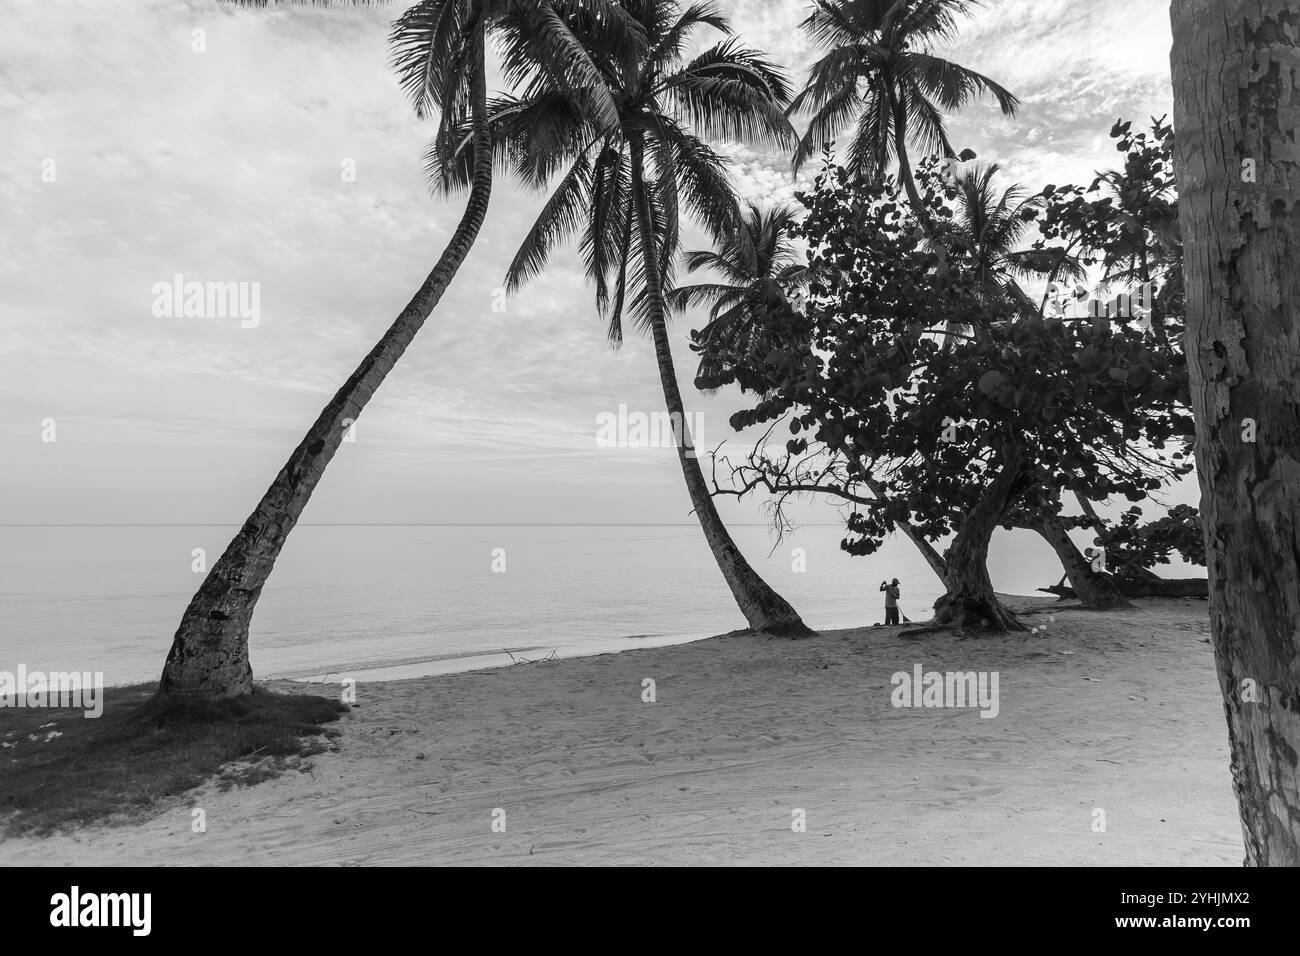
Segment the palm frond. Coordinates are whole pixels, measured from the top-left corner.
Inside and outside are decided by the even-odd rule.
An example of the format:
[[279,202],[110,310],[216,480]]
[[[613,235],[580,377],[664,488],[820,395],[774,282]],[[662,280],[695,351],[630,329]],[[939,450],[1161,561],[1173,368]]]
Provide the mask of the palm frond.
[[[543,0],[525,5],[512,4],[510,8],[514,13],[503,26],[502,32],[506,38],[501,70],[507,81],[516,87],[531,83],[530,92],[536,90],[539,82],[546,81],[564,91],[587,90],[590,97],[591,120],[607,128],[615,128],[618,122],[618,107],[599,67],[592,57],[589,45],[597,46],[603,40],[592,36],[579,38],[561,9],[573,7],[574,1]],[[622,37],[622,44],[633,46],[642,38],[627,36],[625,31],[613,30],[613,35]],[[591,22],[607,24],[611,29],[615,23],[631,24],[630,20],[608,17]]]
[[596,301],[598,312],[603,316],[609,308],[609,276],[620,256],[627,217],[630,179],[624,155],[609,139],[602,146],[593,170],[593,182],[589,222],[581,240],[580,249],[589,277],[596,285]]
[[985,93],[992,94],[1004,115],[1014,116],[1019,106],[1019,99],[991,78],[945,59],[921,52],[907,52],[900,75],[910,77],[924,93],[944,109],[953,110],[961,108]]
[[917,0],[896,4],[897,16],[892,25],[896,35],[908,38],[914,42],[942,42],[952,40],[956,35],[959,19],[971,16],[975,8],[981,6],[981,0]]
[[784,110],[790,99],[790,87],[784,75],[758,52],[740,46],[734,37],[715,45],[663,80],[661,88],[673,101],[682,118],[705,136],[778,146],[793,145],[798,138]]
[[745,295],[745,288],[718,283],[699,283],[690,285],[675,287],[666,298],[669,305],[675,312],[683,312],[691,307],[705,305]]
[[792,161],[793,170],[797,172],[808,159],[818,154],[825,143],[833,141],[856,114],[862,109],[864,102],[855,82],[844,84],[836,95],[827,100],[816,110],[797,146]]
[[735,196],[735,188],[723,159],[702,141],[687,132],[670,119],[662,117],[656,125],[659,140],[668,147],[658,155],[658,161],[669,164],[687,208],[695,219],[705,226],[712,237],[725,235],[733,231],[738,211]]
[[583,210],[589,208],[592,167],[588,153],[582,153],[544,206],[536,221],[521,244],[506,274],[505,287],[508,292],[513,292],[543,269],[555,245],[574,232],[580,224]]
[[463,47],[468,39],[473,18],[470,5],[460,0],[421,0],[396,19],[390,32],[391,64],[398,77],[401,88],[411,100],[418,118],[427,119],[438,110],[454,106],[453,100],[459,95],[460,77],[454,68],[464,60]]
[[727,34],[731,33],[730,24],[714,0],[699,0],[686,8],[674,24],[664,32],[646,58],[641,73],[643,81],[648,81],[681,57],[687,40],[695,27],[706,26]]
[[[865,18],[864,4],[859,0],[814,0],[814,9],[800,25],[800,29],[816,44],[824,48],[830,48],[858,42],[874,29]],[[883,7],[883,3],[877,3],[876,7]]]
[[894,120],[884,92],[878,89],[878,80],[869,91],[865,107],[859,114],[855,133],[847,151],[846,165],[849,170],[875,180],[881,178],[895,154],[894,139]]

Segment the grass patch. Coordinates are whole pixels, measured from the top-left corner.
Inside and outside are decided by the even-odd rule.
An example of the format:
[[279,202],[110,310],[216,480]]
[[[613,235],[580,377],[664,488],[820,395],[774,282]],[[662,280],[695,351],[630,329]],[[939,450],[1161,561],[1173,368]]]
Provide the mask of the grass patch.
[[0,836],[41,835],[94,822],[123,823],[138,820],[180,803],[183,794],[216,776],[222,789],[261,782],[300,764],[302,759],[325,750],[340,731],[322,725],[337,720],[348,708],[337,700],[298,693],[275,693],[260,687],[246,697],[217,701],[161,701],[156,683],[104,688],[104,713],[97,719],[84,718],[81,708],[0,708]]

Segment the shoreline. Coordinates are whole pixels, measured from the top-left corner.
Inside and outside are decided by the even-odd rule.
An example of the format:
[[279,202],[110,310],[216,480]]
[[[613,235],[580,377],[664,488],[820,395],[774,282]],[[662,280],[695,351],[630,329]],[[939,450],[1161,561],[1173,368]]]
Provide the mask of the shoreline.
[[[318,668],[296,668],[290,671],[276,671],[255,679],[270,681],[286,680],[307,684],[338,684],[348,678],[361,682],[408,680],[487,670],[527,663],[544,663],[649,648],[668,647],[744,633],[745,627],[725,632],[671,632],[656,634],[630,635],[565,644],[531,644],[507,647],[500,649],[360,662],[323,671]],[[1018,605],[1038,601],[1055,601],[1050,597],[997,592],[1000,600]],[[828,633],[849,630],[865,630],[887,627],[883,623],[829,627],[822,630]],[[927,620],[915,619],[904,626],[923,626]]]
[[[1052,612],[1046,631],[964,640],[941,634],[906,639],[897,627],[860,627],[797,640],[730,634],[683,644],[412,679],[361,682],[331,750],[255,786],[223,789],[217,779],[175,798],[147,820],[3,841],[3,861],[15,865],[441,865],[779,865],[1240,865],[1243,849],[1205,603],[1190,599],[1137,599],[1135,611],[1119,613],[1063,608],[1048,598],[1013,601],[1017,609]],[[976,706],[904,707],[891,703],[893,677],[924,670],[1000,673],[998,715],[987,720]],[[276,680],[277,691],[311,695],[314,685]],[[191,832],[194,808],[206,811],[207,832]]]
[[549,663],[585,657],[621,653],[632,650],[674,646],[724,636],[726,634],[695,633],[682,634],[635,635],[569,644],[537,644],[504,648],[499,651],[468,652],[386,661],[371,661],[328,671],[298,669],[289,673],[275,673],[256,679],[267,681],[290,681],[307,685],[340,684],[347,678],[360,683],[413,680],[481,671],[532,663]]

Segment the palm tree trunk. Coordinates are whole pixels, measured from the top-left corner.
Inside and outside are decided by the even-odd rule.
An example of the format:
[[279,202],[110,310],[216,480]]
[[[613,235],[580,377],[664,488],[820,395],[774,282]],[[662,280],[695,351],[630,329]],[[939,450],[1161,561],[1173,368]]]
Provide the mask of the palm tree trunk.
[[[1294,78],[1300,70],[1300,39],[1294,0],[1174,0],[1171,9],[1173,40],[1172,64],[1180,218],[1185,246],[1186,354],[1188,359],[1209,582],[1209,611],[1219,679],[1225,703],[1234,785],[1240,808],[1247,866],[1300,866],[1300,553],[1300,390],[1295,373],[1300,364],[1300,203],[1300,165],[1296,161]],[[1258,423],[1257,441],[1242,442],[1243,420]],[[1253,160],[1254,177],[1245,176],[1244,160]]]
[[[893,118],[893,133],[899,168],[899,177],[908,196],[913,212],[924,231],[931,236],[935,235],[934,223],[917,187],[907,152],[906,134],[907,126],[906,114],[902,101],[895,91],[892,80],[886,79],[889,104]],[[946,351],[957,344],[956,336],[962,329],[961,323],[950,321],[945,323],[942,346]]]
[[667,334],[658,247],[651,220],[643,179],[644,147],[635,135],[631,140],[632,199],[635,206],[643,258],[650,323],[660,377],[668,412],[675,425],[680,424],[676,450],[693,507],[712,553],[739,607],[753,631],[794,636],[812,634],[793,607],[762,579],[738,549],[717,512],[692,446]]
[[886,85],[890,107],[893,117],[893,133],[899,169],[899,178],[908,196],[914,212],[928,231],[929,225],[929,216],[916,185],[907,151],[906,136],[906,116],[902,103],[894,88],[892,80],[886,78]]
[[430,315],[466,257],[486,216],[492,183],[492,157],[486,105],[486,79],[480,37],[479,58],[470,82],[475,126],[475,164],[471,191],[464,213],[446,249],[413,298],[317,418],[233,540],[210,571],[183,614],[160,679],[160,694],[226,697],[248,694],[253,686],[248,654],[249,624],[260,593],[285,542],[344,437],[348,425],[356,419]]

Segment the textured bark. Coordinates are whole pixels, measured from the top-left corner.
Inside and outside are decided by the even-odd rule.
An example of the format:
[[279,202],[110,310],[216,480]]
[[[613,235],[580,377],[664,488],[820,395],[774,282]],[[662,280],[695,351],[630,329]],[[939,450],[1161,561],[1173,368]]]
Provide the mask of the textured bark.
[[160,683],[160,692],[171,695],[238,696],[252,691],[252,674],[248,654],[249,624],[260,593],[287,538],[345,436],[348,419],[354,422],[436,306],[473,244],[487,211],[492,181],[491,148],[486,109],[486,78],[481,60],[470,82],[476,120],[474,177],[467,205],[452,239],[414,297],[317,418],[233,540],[209,572],[184,613],[168,655]]
[[1076,547],[1060,517],[1039,518],[1032,527],[1052,547],[1061,563],[1075,595],[1085,604],[1095,609],[1105,610],[1132,607],[1113,578],[1093,571],[1089,562]]
[[685,411],[674,368],[666,326],[656,242],[643,185],[643,145],[634,137],[631,142],[632,193],[642,249],[650,325],[661,383],[668,412],[681,427],[676,449],[694,510],[707,542],[738,605],[752,630],[781,635],[800,636],[812,634],[795,610],[753,569],[735,544],[718,514],[693,448],[686,424]]
[[960,633],[967,630],[990,631],[1025,630],[1014,615],[997,600],[987,571],[987,554],[992,535],[1020,477],[1021,453],[1013,442],[1003,466],[975,507],[970,511],[944,557],[948,570],[947,591],[935,604],[934,628],[951,628]]
[[[1300,14],[1294,0],[1172,0],[1173,70],[1180,221],[1185,245],[1186,337],[1208,567],[1211,628],[1228,727],[1234,785],[1240,808],[1247,865],[1300,865],[1300,231],[1300,151],[1295,138],[1300,119]],[[1257,441],[1243,442],[1244,419],[1257,422]],[[1243,160],[1254,160],[1257,182],[1243,181]]]

